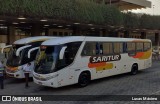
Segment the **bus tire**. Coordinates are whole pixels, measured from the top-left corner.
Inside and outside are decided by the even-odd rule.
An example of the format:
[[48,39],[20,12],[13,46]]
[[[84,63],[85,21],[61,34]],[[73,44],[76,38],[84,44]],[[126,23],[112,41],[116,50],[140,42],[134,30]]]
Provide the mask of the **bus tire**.
[[80,87],[84,87],[88,85],[90,81],[90,73],[88,72],[82,72],[79,77],[78,84]]
[[137,64],[133,64],[131,70],[131,75],[136,75],[138,72],[138,65]]

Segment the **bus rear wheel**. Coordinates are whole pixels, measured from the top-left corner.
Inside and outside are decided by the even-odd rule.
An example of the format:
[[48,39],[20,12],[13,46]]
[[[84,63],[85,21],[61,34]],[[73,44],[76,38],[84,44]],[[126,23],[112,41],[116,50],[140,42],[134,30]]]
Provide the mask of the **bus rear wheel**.
[[138,65],[134,64],[133,63],[131,70],[131,75],[136,75],[138,72]]
[[85,72],[82,72],[79,77],[78,83],[80,87],[84,87],[88,85],[90,81],[90,77],[89,73]]

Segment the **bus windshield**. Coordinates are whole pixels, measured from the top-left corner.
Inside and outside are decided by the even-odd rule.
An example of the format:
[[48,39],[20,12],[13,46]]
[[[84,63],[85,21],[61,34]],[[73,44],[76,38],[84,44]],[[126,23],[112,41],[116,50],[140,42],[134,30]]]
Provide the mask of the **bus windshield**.
[[21,54],[20,56],[16,56],[16,52],[19,47],[23,46],[25,45],[13,45],[13,49],[12,47],[9,53],[9,56],[8,56],[6,65],[8,66],[12,66],[15,67],[19,66],[21,62],[20,63],[21,59]]
[[[46,74],[47,73],[53,72],[55,70],[55,66],[57,62],[59,53],[61,47],[59,46],[48,46],[50,47],[46,47],[46,49],[42,49],[38,55],[36,61],[36,65],[35,72],[42,73]],[[44,69],[46,70],[43,70]]]
[[[36,59],[35,68],[34,72],[41,74],[46,74],[50,73],[55,72],[69,65],[73,62],[75,56],[80,46],[81,42],[72,42],[74,43],[69,43],[61,45],[49,46],[41,46],[41,49]],[[64,46],[65,47],[67,48],[64,50],[64,54],[62,59],[59,58],[60,53]]]
[[19,46],[15,47],[12,47],[14,48],[10,51],[9,56],[7,60],[7,61],[6,65],[9,66],[16,67],[22,65],[23,65],[34,60],[35,60],[36,54],[38,50],[33,51],[31,54],[31,58],[28,58],[28,53],[29,49],[34,48],[32,47],[34,46],[23,49],[20,53],[20,56],[16,56],[16,53],[17,49],[21,46],[17,47]]

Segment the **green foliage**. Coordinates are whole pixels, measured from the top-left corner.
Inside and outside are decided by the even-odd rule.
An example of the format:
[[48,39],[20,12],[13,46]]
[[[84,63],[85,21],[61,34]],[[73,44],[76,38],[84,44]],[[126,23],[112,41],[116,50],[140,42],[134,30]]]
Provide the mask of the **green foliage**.
[[62,20],[81,21],[79,22],[89,23],[104,24],[119,25],[121,22],[121,16],[122,18],[120,11],[114,7],[108,7],[107,5],[103,4],[98,4],[93,0],[13,0],[0,0],[0,7],[1,7],[0,11],[0,15],[16,16],[20,16],[20,15],[32,17],[45,18],[49,18]]
[[160,29],[160,16],[153,16],[145,14],[144,13],[141,17],[141,23],[140,27],[142,28],[151,29]]
[[123,23],[124,21],[124,26],[127,28],[139,28],[140,22],[140,17],[136,14],[129,12],[128,13],[124,13],[123,16],[123,21],[124,19]]
[[114,25],[118,26],[122,25],[123,21],[123,15],[122,14],[116,7],[112,6],[108,6],[106,7],[105,7],[103,11],[104,11],[104,16],[106,24],[110,25]]
[[69,21],[73,21],[87,23],[91,23],[103,25],[122,26],[122,25],[127,28],[139,28],[156,29],[160,29],[160,16],[153,16],[144,14],[142,15],[131,13],[121,13],[118,9],[117,7],[106,5],[102,2],[103,3],[99,4],[95,2],[97,0],[0,0],[0,7],[1,7],[0,11],[0,15],[13,16],[20,16],[22,15],[28,17],[39,18],[47,18],[61,20]]
[[144,14],[138,14],[132,13],[128,12],[130,13],[125,13],[123,14],[124,26],[127,28],[133,28],[131,29],[135,28],[148,29],[160,29],[160,16],[158,16],[154,15],[156,16]]

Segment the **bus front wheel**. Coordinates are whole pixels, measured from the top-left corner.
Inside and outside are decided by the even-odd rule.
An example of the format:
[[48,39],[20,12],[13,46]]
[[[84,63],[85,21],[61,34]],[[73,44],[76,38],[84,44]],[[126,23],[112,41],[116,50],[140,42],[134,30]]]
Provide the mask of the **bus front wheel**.
[[137,64],[133,64],[131,69],[131,73],[132,75],[136,75],[138,72],[138,65]]
[[79,77],[78,83],[80,87],[84,87],[88,85],[90,81],[90,74],[86,72],[82,72]]

